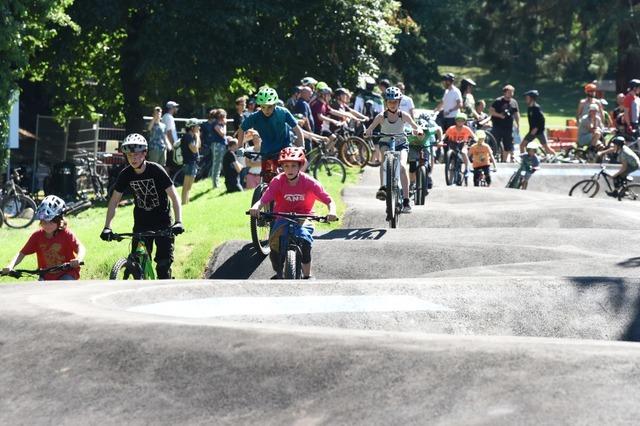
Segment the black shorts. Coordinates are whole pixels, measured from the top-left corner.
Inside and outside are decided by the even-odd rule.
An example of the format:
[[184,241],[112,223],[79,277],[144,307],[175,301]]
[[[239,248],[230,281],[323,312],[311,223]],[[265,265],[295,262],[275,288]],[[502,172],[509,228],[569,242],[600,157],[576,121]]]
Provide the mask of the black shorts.
[[544,131],[532,136],[529,132],[525,137],[524,140],[526,142],[530,142],[537,138],[542,145],[547,145],[547,139],[545,134]]
[[496,143],[502,143],[503,149],[506,151],[513,151],[514,147],[513,142],[513,129],[503,129],[494,127],[491,132],[496,140]]

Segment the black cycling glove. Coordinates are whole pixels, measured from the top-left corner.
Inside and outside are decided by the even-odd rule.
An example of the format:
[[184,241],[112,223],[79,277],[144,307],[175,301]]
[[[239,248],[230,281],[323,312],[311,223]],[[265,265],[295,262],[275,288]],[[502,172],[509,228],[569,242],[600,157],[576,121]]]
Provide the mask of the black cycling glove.
[[112,239],[113,233],[111,229],[109,228],[104,228],[100,235],[100,238],[104,241],[111,241]]
[[177,221],[179,222],[175,222],[171,228],[173,234],[176,235],[182,234],[184,232],[184,228],[181,222]]

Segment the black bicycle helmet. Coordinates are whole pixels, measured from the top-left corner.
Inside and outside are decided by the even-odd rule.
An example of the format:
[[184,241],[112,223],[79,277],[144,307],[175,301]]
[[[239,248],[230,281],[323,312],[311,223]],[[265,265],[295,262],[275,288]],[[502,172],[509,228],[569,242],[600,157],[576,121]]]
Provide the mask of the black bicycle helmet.
[[535,90],[530,90],[524,93],[524,96],[529,96],[533,98],[537,98],[539,95],[539,91],[534,89]]
[[447,73],[443,75],[441,75],[441,80],[446,81],[452,81],[452,83],[455,79],[455,75],[452,73]]

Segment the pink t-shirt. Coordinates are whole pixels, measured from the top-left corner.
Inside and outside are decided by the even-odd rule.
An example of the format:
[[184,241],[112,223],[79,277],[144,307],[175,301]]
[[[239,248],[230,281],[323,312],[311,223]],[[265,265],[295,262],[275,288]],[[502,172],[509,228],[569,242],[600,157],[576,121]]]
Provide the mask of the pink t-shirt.
[[319,182],[308,175],[300,172],[297,184],[294,186],[289,185],[285,174],[281,173],[272,180],[261,199],[263,205],[275,200],[274,212],[285,213],[312,214],[314,204],[317,199],[327,205],[332,202],[330,195],[326,192]]

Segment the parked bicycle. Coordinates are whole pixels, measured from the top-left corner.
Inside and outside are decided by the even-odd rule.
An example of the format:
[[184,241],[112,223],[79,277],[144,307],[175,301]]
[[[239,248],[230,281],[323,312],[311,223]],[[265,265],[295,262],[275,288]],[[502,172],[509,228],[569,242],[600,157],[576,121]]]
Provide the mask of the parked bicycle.
[[278,271],[284,279],[302,279],[303,275],[302,270],[302,244],[300,240],[296,235],[296,227],[305,220],[309,220],[327,223],[327,217],[323,216],[289,213],[280,213],[260,212],[260,218],[271,221],[280,218],[286,220],[288,228],[285,239],[284,237],[279,248],[280,257],[278,265]]
[[152,260],[145,242],[145,238],[158,237],[169,237],[174,235],[170,228],[164,230],[126,233],[113,233],[111,237],[111,241],[121,241],[125,239],[131,239],[135,242],[135,246],[127,257],[118,259],[112,267],[109,277],[110,280],[122,279],[123,280],[131,279],[138,280],[154,280],[156,276],[153,267]]
[[10,175],[7,181],[0,192],[0,210],[2,213],[2,218],[0,225],[4,222],[8,226],[12,228],[25,228],[32,224],[35,220],[36,203],[28,194],[28,192],[17,184],[20,178],[19,169],[15,169]]
[[[104,202],[107,198],[108,180],[108,174],[103,176],[97,172],[97,166],[104,164],[91,153],[81,149],[79,153],[73,156],[76,165],[77,187],[77,192],[80,199],[87,199],[87,193],[93,193],[94,201]],[[103,156],[110,156],[110,154],[103,154]]]
[[[600,170],[589,179],[582,180],[573,185],[569,192],[569,196],[578,196],[592,198],[596,196],[600,189],[600,178],[603,179],[607,187],[608,192],[612,192],[615,190],[614,179],[607,171],[605,165],[601,164]],[[620,200],[624,199],[637,200],[640,193],[640,184],[628,184],[634,179],[629,176],[622,182],[621,186],[618,190],[618,199]]]
[[342,127],[335,131],[338,157],[347,167],[364,167],[369,163],[372,153],[370,146],[364,139],[354,135],[350,129]]
[[[44,280],[44,276],[48,273],[60,272],[68,270],[72,268],[70,262],[61,264],[50,267],[31,270],[25,269],[18,269],[12,270],[7,273],[3,273],[0,269],[0,276],[9,276],[18,279],[25,275],[27,276],[38,277],[39,280]],[[79,262],[80,265],[84,265],[84,262]]]
[[326,185],[332,182],[337,183],[344,183],[346,180],[346,168],[344,163],[339,158],[329,155],[327,152],[326,142],[319,142],[314,149],[309,152],[307,156],[309,163],[308,169],[315,179],[319,180]]

